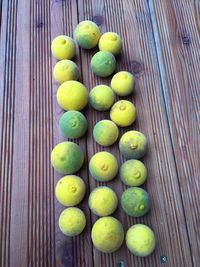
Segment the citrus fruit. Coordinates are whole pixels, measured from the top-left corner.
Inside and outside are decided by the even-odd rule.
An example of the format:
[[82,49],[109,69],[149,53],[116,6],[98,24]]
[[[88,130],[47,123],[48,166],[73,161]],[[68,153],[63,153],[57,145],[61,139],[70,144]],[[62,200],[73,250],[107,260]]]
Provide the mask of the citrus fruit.
[[57,100],[59,105],[65,110],[81,110],[87,105],[88,101],[88,92],[86,87],[81,83],[77,81],[67,81],[65,82],[59,86],[57,93]]
[[116,67],[116,62],[115,58],[112,53],[108,52],[99,51],[92,57],[91,62],[91,68],[94,73],[98,76],[103,77],[107,77],[111,75],[114,71]]
[[79,76],[79,70],[77,65],[72,61],[67,59],[60,60],[62,61],[57,62],[54,68],[53,74],[56,81],[61,84],[66,81],[73,80],[78,80]]
[[84,229],[86,225],[86,219],[85,215],[81,209],[75,207],[71,207],[66,209],[60,214],[59,221],[59,227],[63,234],[64,234],[71,237],[79,235]]
[[103,51],[109,52],[115,55],[118,55],[121,51],[122,46],[122,42],[120,37],[117,33],[113,32],[106,32],[100,37],[99,44],[99,48],[102,52]]
[[68,175],[63,177],[57,182],[55,190],[56,197],[61,204],[65,206],[74,206],[80,203],[82,200],[85,194],[86,188],[84,181],[79,177],[75,175]]
[[87,20],[79,23],[75,29],[74,34],[75,39],[79,45],[81,47],[85,49],[90,49],[95,47],[98,43],[100,36],[100,32],[99,28],[94,22]]
[[124,238],[124,232],[122,224],[115,218],[113,217],[107,216],[109,217],[103,217],[97,220],[93,226],[91,234],[92,236],[92,241],[95,247],[100,251],[106,253],[110,253],[115,251],[120,248],[123,242]]
[[118,128],[115,123],[109,120],[102,120],[98,122],[97,123],[94,127],[93,132],[93,136],[96,142],[101,145],[104,146],[109,146],[113,144],[117,141],[119,135],[119,131]]
[[93,178],[94,178],[99,181],[109,181],[113,179],[116,175],[118,171],[118,163],[116,158],[115,157],[115,156],[108,152],[104,151],[103,152],[99,152],[94,155],[93,156],[90,161],[89,164],[89,170]]
[[117,95],[122,96],[126,96],[132,93],[134,88],[134,79],[133,75],[129,72],[125,71],[121,71],[117,73],[116,73],[113,77],[111,81],[111,87],[112,89]]
[[65,112],[61,117],[59,121],[59,126],[61,131],[66,137],[71,138],[78,138],[84,135],[87,129],[88,125],[87,120],[83,114],[81,112],[77,111],[71,111],[73,110],[66,112]]
[[149,195],[144,189],[137,187],[131,187],[124,191],[121,197],[121,205],[124,211],[130,216],[136,217],[140,217],[144,215],[149,211],[150,207],[150,199]]
[[146,154],[147,150],[147,140],[146,136],[142,133],[137,131],[129,131],[125,133],[124,133],[121,138],[119,143],[119,147],[120,151],[126,158],[131,159],[139,159],[143,157]]
[[113,105],[110,112],[110,116],[111,120],[121,127],[126,127],[131,125],[135,120],[137,115],[136,114],[136,109],[134,105],[134,104],[129,101],[125,100],[120,100]]
[[115,192],[110,188],[105,186],[95,188],[90,194],[89,199],[89,206],[93,213],[94,213],[99,216],[107,216],[113,213],[116,209],[118,204],[118,200]]
[[126,244],[129,250],[136,256],[147,256],[151,254],[155,248],[156,243],[155,236],[151,228],[143,224],[138,224],[131,226],[128,230],[126,234]]
[[105,111],[109,109],[112,105],[114,103],[115,95],[110,87],[106,85],[97,85],[99,86],[95,86],[90,92],[89,97],[89,101],[92,107],[97,110],[100,111]]
[[137,160],[128,160],[121,165],[120,170],[120,177],[121,179],[124,183],[125,184],[129,186],[139,186],[143,184],[146,180],[147,176],[147,170],[145,166],[141,161]]
[[75,56],[76,52],[76,47],[74,42],[72,38],[69,37],[64,35],[60,35],[53,39],[51,46],[52,53],[55,58],[59,60],[66,59],[71,59]]
[[79,170],[82,166],[84,161],[84,155],[82,150],[80,146],[72,142],[64,142],[60,143],[54,147],[51,153],[51,163],[54,168],[60,173],[67,174],[72,174]]

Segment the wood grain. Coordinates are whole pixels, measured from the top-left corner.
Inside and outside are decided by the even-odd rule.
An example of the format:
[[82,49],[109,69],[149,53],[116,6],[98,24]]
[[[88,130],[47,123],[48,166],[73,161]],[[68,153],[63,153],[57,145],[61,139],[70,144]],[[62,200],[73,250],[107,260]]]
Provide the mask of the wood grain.
[[[5,0],[0,2],[1,17],[0,42],[0,267],[31,267],[60,266],[73,267],[158,266],[180,267],[198,266],[200,254],[199,237],[199,176],[198,172],[199,162],[199,45],[199,1],[179,1],[111,0],[61,0],[31,1]],[[55,184],[62,175],[56,174],[50,164],[50,152],[57,143],[67,139],[61,135],[58,125],[59,118],[63,112],[57,104],[56,95],[58,85],[52,77],[52,71],[56,61],[51,55],[50,46],[52,39],[59,34],[66,34],[72,37],[74,29],[78,22],[87,19],[94,20],[102,31],[115,31],[121,35],[123,40],[123,52],[117,59],[117,70],[128,70],[134,74],[136,82],[135,91],[132,97],[128,98],[136,105],[138,116],[136,123],[128,129],[135,129],[144,132],[149,141],[148,154],[142,159],[148,170],[148,180],[144,187],[151,194],[152,206],[150,213],[142,218],[134,219],[126,216],[120,207],[113,215],[121,221],[126,231],[133,223],[146,223],[156,232],[157,246],[155,252],[147,258],[133,257],[124,244],[116,253],[106,254],[98,252],[92,245],[90,234],[92,226],[98,217],[90,213],[87,203],[88,195],[94,187],[105,184],[95,181],[88,173],[88,161],[96,152],[104,150],[112,152],[121,164],[125,160],[120,154],[117,145],[105,149],[95,143],[92,137],[92,129],[96,122],[104,118],[109,118],[109,112],[97,112],[88,106],[84,111],[89,123],[89,130],[86,137],[74,141],[81,145],[85,153],[86,162],[79,173],[87,185],[87,196],[79,206],[85,212],[87,219],[87,226],[83,234],[75,238],[67,238],[59,231],[58,218],[64,207],[58,203],[54,196]],[[90,91],[97,83],[109,84],[111,80],[98,78],[91,72],[90,65],[91,56],[99,49],[88,51],[78,49],[75,61],[81,69],[81,80]],[[107,184],[117,192],[119,200],[125,187],[118,177]],[[127,129],[120,129],[121,136]],[[161,259],[166,255],[166,263]]]

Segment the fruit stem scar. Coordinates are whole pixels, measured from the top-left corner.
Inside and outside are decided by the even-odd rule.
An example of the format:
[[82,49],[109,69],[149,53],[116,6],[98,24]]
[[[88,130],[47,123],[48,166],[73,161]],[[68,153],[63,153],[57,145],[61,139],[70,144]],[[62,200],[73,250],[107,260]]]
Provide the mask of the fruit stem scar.
[[72,192],[76,192],[76,187],[72,185],[73,186],[70,186],[69,190]]
[[66,42],[66,40],[62,38],[61,40],[60,38],[60,43],[63,44],[67,43]]
[[123,103],[121,103],[119,107],[120,110],[125,110],[126,109],[126,105]]
[[143,209],[144,211],[144,205],[140,205],[139,209],[142,211]]
[[132,149],[136,149],[138,146],[136,142],[134,142],[130,144],[130,148]]
[[109,38],[111,41],[116,41],[117,39],[118,38],[114,35],[110,35]]
[[101,164],[100,168],[105,171],[108,170],[108,165],[106,163],[102,163],[104,164]]
[[140,178],[140,172],[138,172],[140,171],[136,172],[135,177],[136,179]]

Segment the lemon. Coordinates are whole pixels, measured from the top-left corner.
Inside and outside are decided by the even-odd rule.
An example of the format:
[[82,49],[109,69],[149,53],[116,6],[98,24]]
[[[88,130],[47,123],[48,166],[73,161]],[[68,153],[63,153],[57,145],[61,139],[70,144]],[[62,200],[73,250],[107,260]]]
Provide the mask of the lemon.
[[90,92],[89,97],[89,101],[92,107],[97,110],[100,111],[105,111],[109,109],[112,105],[114,103],[115,95],[110,87],[106,85],[97,85],[99,86],[95,86]]
[[93,132],[93,136],[96,142],[101,145],[104,146],[109,146],[113,144],[117,141],[119,135],[119,131],[118,128],[115,123],[109,120],[102,120],[98,122],[97,123],[94,127]]
[[143,184],[146,181],[147,177],[147,170],[145,166],[141,161],[137,160],[128,160],[121,165],[120,170],[120,177],[121,179],[126,185],[131,186],[139,186]]
[[124,191],[121,197],[121,205],[124,211],[130,216],[136,217],[140,217],[144,215],[149,211],[150,207],[150,199],[149,195],[144,189],[137,187],[131,187]]
[[136,109],[134,105],[130,101],[124,100],[120,100],[113,105],[110,112],[110,116],[111,120],[117,124],[118,126],[123,127],[129,126],[135,121],[136,117]]
[[111,81],[111,87],[112,89],[117,95],[122,96],[126,96],[132,93],[134,88],[134,79],[133,75],[129,72],[125,71],[121,71],[117,73],[116,73],[113,77]]
[[57,36],[52,42],[51,47],[52,53],[56,59],[60,60],[65,59],[71,59],[75,56],[76,52],[76,47],[74,42],[72,38],[69,37],[64,35],[59,35],[61,36]]
[[113,32],[106,32],[100,37],[99,44],[99,48],[102,52],[103,51],[109,52],[115,55],[118,55],[121,51],[122,46],[122,42],[120,37],[117,33]]
[[117,207],[118,201],[116,194],[111,188],[104,186],[103,186],[95,188],[90,194],[89,199],[89,206],[93,213],[94,213],[99,216],[106,216],[110,215],[115,211]]
[[60,173],[67,174],[72,174],[79,170],[82,166],[84,162],[84,155],[82,150],[80,146],[72,142],[62,142],[55,146],[51,153],[51,163],[54,168]]
[[67,81],[60,85],[59,89],[58,87],[57,96],[57,100],[59,105],[65,110],[76,110],[80,111],[81,110],[87,105],[88,101],[88,92],[86,87],[81,83],[77,81]]
[[59,121],[59,126],[62,133],[69,138],[78,138],[84,135],[87,129],[88,125],[87,120],[83,114],[81,112],[77,111],[67,111],[69,112],[65,112],[61,117]]
[[59,221],[59,227],[63,234],[70,236],[70,237],[79,235],[84,229],[86,225],[86,219],[85,215],[81,209],[73,207],[71,207],[66,209],[60,214]]
[[128,248],[134,255],[139,256],[147,256],[151,254],[155,248],[156,243],[155,236],[151,228],[143,224],[138,224],[131,226],[128,230],[126,236],[126,244]]
[[75,29],[74,34],[75,39],[79,45],[81,47],[85,49],[90,49],[95,47],[98,43],[100,36],[100,32],[99,28],[94,22],[87,20],[79,23]]
[[109,52],[98,51],[92,58],[91,61],[91,68],[94,73],[98,76],[103,77],[107,77],[111,75],[114,71],[116,67],[116,61],[114,55]]
[[124,133],[121,138],[119,143],[119,147],[120,151],[126,158],[131,159],[137,159],[141,158],[146,154],[147,150],[147,139],[143,133],[136,131],[129,131],[125,133]]
[[94,178],[99,181],[109,181],[113,179],[117,175],[118,169],[118,163],[116,158],[115,157],[115,156],[108,152],[102,151],[104,152],[99,152],[94,155],[93,156],[90,161],[89,164],[89,170],[93,178]]
[[57,183],[55,190],[56,197],[61,204],[65,206],[74,206],[80,203],[84,197],[86,189],[84,181],[79,177],[74,175],[69,175],[62,177]]
[[66,81],[73,80],[78,80],[79,76],[79,71],[78,67],[74,62],[70,60],[65,59],[56,63],[55,67],[54,68],[54,72],[53,70],[54,77],[57,82],[61,84]]
[[124,238],[124,232],[122,224],[115,218],[113,217],[107,216],[109,217],[103,217],[97,220],[93,226],[91,234],[92,236],[92,240],[95,247],[100,251],[106,253],[111,253],[119,249],[123,242]]

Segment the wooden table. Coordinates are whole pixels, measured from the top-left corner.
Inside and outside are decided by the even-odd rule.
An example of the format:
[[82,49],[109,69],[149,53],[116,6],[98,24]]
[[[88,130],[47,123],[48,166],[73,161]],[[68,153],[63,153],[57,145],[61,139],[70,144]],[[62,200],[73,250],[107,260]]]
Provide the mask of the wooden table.
[[[199,175],[200,157],[199,153],[200,97],[200,19],[199,0],[103,0],[39,0],[27,1],[17,0],[1,0],[0,5],[1,10],[0,91],[0,262],[0,267],[53,266],[80,267],[112,267],[123,266],[130,267],[157,266],[182,267],[199,266],[200,252],[200,208]],[[125,230],[134,223],[145,223],[154,229],[157,239],[156,251],[148,258],[139,258],[130,254],[124,245],[116,253],[104,254],[93,248],[90,237],[91,226],[97,218],[88,210],[87,199],[90,190],[99,185],[89,174],[87,164],[93,154],[103,149],[93,141],[91,130],[97,120],[109,117],[109,113],[96,112],[89,107],[85,110],[90,129],[87,136],[77,141],[84,150],[87,159],[83,169],[78,173],[87,183],[87,196],[80,206],[87,216],[87,227],[83,234],[76,238],[66,238],[60,231],[57,223],[60,212],[64,209],[55,199],[54,190],[56,182],[61,176],[54,172],[50,163],[50,153],[54,145],[64,140],[58,129],[58,121],[62,113],[56,101],[57,84],[52,77],[52,69],[56,61],[51,55],[50,49],[51,39],[60,34],[73,35],[73,30],[78,22],[87,19],[93,20],[100,26],[101,32],[115,31],[121,35],[123,40],[123,54],[117,58],[117,70],[129,70],[134,74],[136,81],[135,94],[130,99],[135,103],[138,113],[137,121],[130,129],[136,129],[145,133],[149,141],[149,151],[143,160],[148,169],[148,180],[144,187],[151,194],[152,208],[148,215],[138,219],[129,218],[120,207],[114,215],[122,222]],[[102,79],[95,76],[90,70],[90,60],[95,51],[84,51],[80,49],[77,56],[76,61],[81,70],[82,81],[89,89],[100,83],[109,84],[110,79]],[[117,177],[110,185],[120,196],[125,187]],[[116,145],[105,150],[113,152],[121,163],[123,160]],[[121,135],[126,130],[119,130]]]

